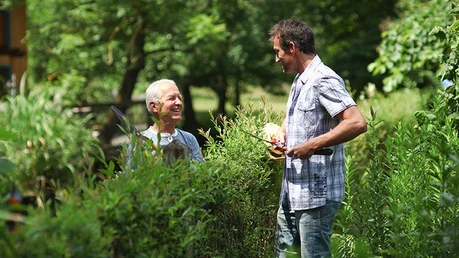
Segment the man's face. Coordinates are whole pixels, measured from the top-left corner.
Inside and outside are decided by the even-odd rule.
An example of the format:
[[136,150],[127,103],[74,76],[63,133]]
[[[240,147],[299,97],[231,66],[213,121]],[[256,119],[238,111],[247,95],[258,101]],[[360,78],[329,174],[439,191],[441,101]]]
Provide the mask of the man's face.
[[283,73],[289,74],[290,73],[294,72],[293,65],[293,58],[292,54],[287,51],[284,51],[281,47],[279,41],[279,37],[275,37],[273,40],[273,48],[276,54],[275,60],[276,62],[280,62],[283,68]]
[[177,86],[171,84],[165,83],[167,84],[160,85],[162,93],[162,96],[159,104],[156,104],[159,112],[162,119],[168,122],[173,122],[177,123],[181,118],[182,109],[183,109],[182,97]]

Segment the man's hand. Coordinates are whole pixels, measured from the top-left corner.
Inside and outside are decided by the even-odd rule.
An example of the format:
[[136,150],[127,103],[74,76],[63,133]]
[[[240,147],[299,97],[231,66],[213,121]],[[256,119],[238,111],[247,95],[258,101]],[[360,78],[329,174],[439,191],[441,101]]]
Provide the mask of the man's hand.
[[337,117],[341,118],[342,120],[333,130],[314,138],[306,142],[301,143],[293,147],[284,153],[287,155],[302,159],[309,159],[313,155],[315,151],[326,147],[340,144],[351,140],[363,133],[367,130],[366,122],[357,106],[352,106],[338,114]]
[[276,134],[275,138],[272,140],[275,140],[276,145],[277,143],[276,149],[284,151],[286,151],[285,143],[286,141],[286,120],[285,118],[281,126]]
[[315,153],[315,149],[313,149],[311,144],[309,143],[311,142],[306,142],[299,144],[286,151],[285,154],[288,156],[297,158],[302,159],[309,159]]

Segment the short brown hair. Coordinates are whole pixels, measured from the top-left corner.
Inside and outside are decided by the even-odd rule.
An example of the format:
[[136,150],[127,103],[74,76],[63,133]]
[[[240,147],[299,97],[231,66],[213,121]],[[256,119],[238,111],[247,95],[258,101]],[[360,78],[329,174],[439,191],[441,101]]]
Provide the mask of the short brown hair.
[[268,40],[272,41],[278,36],[280,45],[283,50],[287,50],[290,42],[294,43],[300,50],[302,52],[308,54],[315,54],[315,42],[314,33],[310,27],[306,23],[301,20],[297,18],[282,20],[276,24],[269,30],[270,39]]

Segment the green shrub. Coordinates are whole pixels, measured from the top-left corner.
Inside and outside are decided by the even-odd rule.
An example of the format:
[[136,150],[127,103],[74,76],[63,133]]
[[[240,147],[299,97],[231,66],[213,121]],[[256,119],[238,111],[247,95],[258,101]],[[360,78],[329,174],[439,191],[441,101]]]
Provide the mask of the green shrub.
[[371,137],[378,142],[383,142],[395,132],[397,125],[401,124],[414,126],[416,123],[415,112],[426,108],[429,97],[434,94],[429,90],[409,89],[404,89],[385,95],[379,92],[375,92],[374,88],[369,85],[366,89],[366,97],[359,100],[358,104],[359,108],[366,119],[368,124],[374,118],[374,134],[368,133],[364,134],[345,144],[346,153],[349,159],[352,160],[352,167],[358,170],[359,173],[364,173],[373,156],[367,154],[370,150],[367,148],[373,143],[369,143]]
[[103,172],[108,175],[112,172],[111,178],[99,183],[86,180],[79,180],[72,192],[63,191],[54,215],[47,208],[43,211],[39,209],[30,211],[25,224],[16,233],[7,235],[5,243],[0,246],[1,250],[8,250],[8,257],[39,257],[202,257],[209,251],[201,243],[208,234],[208,222],[213,220],[208,211],[215,205],[220,205],[227,202],[226,198],[230,195],[220,188],[226,185],[218,179],[223,174],[219,168],[206,164],[187,166],[179,162],[172,167],[164,165],[157,157],[147,152],[140,152],[136,155],[147,155],[146,159],[133,170],[115,172],[110,164]]
[[[15,186],[21,195],[29,195],[37,197],[37,202],[42,209],[34,210],[30,207],[20,206],[16,209],[30,209],[28,212],[30,221],[16,234],[2,234],[2,245],[1,250],[5,250],[4,255],[8,257],[60,257],[64,256],[81,257],[88,255],[95,257],[103,250],[103,243],[96,232],[101,227],[92,225],[99,222],[93,217],[89,215],[90,210],[84,210],[82,215],[73,206],[63,206],[58,209],[45,203],[49,199],[53,203],[68,191],[78,184],[79,177],[83,178],[89,174],[93,158],[92,153],[97,143],[85,125],[89,118],[73,117],[70,111],[59,106],[58,96],[54,94],[52,89],[37,89],[27,95],[10,96],[6,98],[4,102],[0,103],[0,123],[4,125],[0,132],[0,194],[4,198],[0,208],[2,227],[7,219],[12,208],[6,201]],[[2,232],[6,232],[6,228],[1,227]],[[85,253],[80,252],[85,248]]]
[[104,234],[113,238],[110,251],[114,257],[185,257],[189,254],[205,253],[206,249],[200,249],[199,241],[206,236],[206,225],[211,218],[206,210],[219,201],[219,195],[223,194],[219,180],[220,169],[204,165],[195,165],[188,167],[181,163],[177,163],[175,167],[170,167],[158,161],[158,156],[147,155],[146,159],[131,171],[119,174],[114,179],[104,181],[100,189],[93,191],[83,203],[83,207],[98,206],[98,211],[96,215],[100,220]]
[[433,99],[430,110],[416,112],[415,117],[419,124],[400,123],[394,127],[395,131],[381,142],[374,112],[369,122],[366,151],[371,158],[364,173],[354,170],[348,163],[347,186],[347,194],[344,208],[337,214],[337,225],[339,229],[334,237],[337,242],[335,246],[338,256],[359,257],[356,251],[359,246],[372,255],[387,257],[451,257],[457,250],[459,235],[457,231],[458,219],[459,182],[458,169],[458,151],[459,144],[457,126],[457,103],[454,95],[440,91]]
[[45,181],[48,188],[55,189],[59,186],[72,186],[75,177],[89,172],[93,157],[95,148],[98,144],[97,140],[91,136],[92,131],[85,127],[90,117],[75,117],[69,109],[63,109],[59,104],[59,95],[51,88],[49,89],[36,89],[27,95],[10,96],[2,103],[0,109],[5,111],[0,113],[0,122],[8,132],[14,135],[13,140],[0,142],[0,153],[2,153],[15,164],[13,173],[6,173],[0,174],[0,180],[4,182],[14,182],[22,192],[32,191],[36,194],[44,189],[39,184]]
[[253,110],[253,104],[249,102],[245,107],[236,109],[236,117],[233,121],[221,116],[213,119],[215,127],[218,132],[217,139],[210,137],[208,133],[203,133],[208,140],[205,156],[207,160],[217,166],[226,168],[225,177],[227,177],[228,184],[232,189],[232,196],[229,196],[228,205],[220,207],[212,212],[217,216],[209,245],[218,251],[214,254],[220,257],[268,257],[273,255],[273,244],[276,212],[278,207],[280,187],[283,170],[283,162],[274,161],[269,159],[266,153],[268,148],[266,144],[249,136],[244,131],[261,136],[264,125],[269,122],[280,124],[282,120],[267,103],[263,102],[260,112]]
[[95,215],[97,212],[97,206],[92,207],[79,205],[81,199],[77,198],[59,207],[54,215],[49,209],[45,210],[28,208],[29,214],[26,219],[26,224],[20,226],[18,231],[14,233],[10,233],[0,226],[0,230],[5,233],[7,241],[0,241],[0,248],[2,251],[2,257],[8,258],[25,257],[47,258],[62,257],[110,257],[107,252],[111,240],[111,236],[107,235],[102,236],[101,223]]

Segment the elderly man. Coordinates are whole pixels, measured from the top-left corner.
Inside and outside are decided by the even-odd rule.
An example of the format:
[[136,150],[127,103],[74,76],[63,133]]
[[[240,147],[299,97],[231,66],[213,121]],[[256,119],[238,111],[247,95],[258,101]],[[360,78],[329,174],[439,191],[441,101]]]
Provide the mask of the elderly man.
[[[166,79],[162,79],[152,83],[146,90],[146,106],[149,113],[153,115],[155,119],[155,123],[146,130],[140,133],[144,136],[150,139],[158,146],[164,147],[174,140],[178,140],[190,148],[191,154],[191,160],[203,162],[203,159],[198,142],[195,136],[186,131],[176,128],[176,124],[182,119],[182,108],[183,110],[182,96],[176,84],[173,80]],[[158,138],[160,138],[160,141],[158,145]]]
[[[154,118],[154,124],[139,134],[149,139],[157,146],[165,150],[165,146],[175,146],[172,148],[182,147],[189,148],[183,153],[190,154],[190,159],[199,162],[203,162],[203,157],[200,151],[200,147],[196,138],[194,135],[186,131],[176,128],[176,124],[181,120],[182,109],[183,109],[182,97],[176,84],[173,80],[167,79],[162,79],[152,83],[146,90],[146,106],[148,111]],[[129,146],[128,161],[128,167],[132,159],[132,145]],[[178,145],[177,142],[183,143]]]

